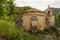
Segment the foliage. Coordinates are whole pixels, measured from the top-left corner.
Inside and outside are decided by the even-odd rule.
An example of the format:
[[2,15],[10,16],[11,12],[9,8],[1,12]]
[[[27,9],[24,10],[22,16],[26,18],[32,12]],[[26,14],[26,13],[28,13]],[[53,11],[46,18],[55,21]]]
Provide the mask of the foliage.
[[0,39],[3,38],[5,40],[40,40],[40,39],[39,35],[35,35],[23,32],[22,31],[21,29],[17,29],[15,26],[15,23],[3,20],[0,20]]
[[0,38],[3,38],[5,40],[20,40],[20,34],[19,36],[20,31],[19,33],[18,29],[16,29],[15,24],[7,21],[1,20],[0,21]]
[[9,10],[8,5],[7,7],[7,2],[9,1],[6,0],[0,0],[0,17],[6,15],[4,14],[8,14]]
[[18,10],[13,2],[15,2],[13,0],[9,0],[8,4],[10,5],[8,7],[10,8],[8,16],[9,14],[10,16],[15,14],[19,11]]
[[18,9],[16,7],[14,3],[14,0],[0,0],[0,20],[1,18],[1,17],[5,16],[9,15],[7,16],[16,15],[14,14],[18,13]]
[[56,22],[56,25],[59,26],[60,26],[60,12],[58,12],[55,18]]

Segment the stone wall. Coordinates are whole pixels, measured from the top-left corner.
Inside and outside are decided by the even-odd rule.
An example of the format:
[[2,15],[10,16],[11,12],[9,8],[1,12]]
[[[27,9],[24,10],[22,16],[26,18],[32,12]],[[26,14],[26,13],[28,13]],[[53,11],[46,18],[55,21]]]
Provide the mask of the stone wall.
[[50,26],[54,26],[55,24],[55,16],[52,16],[49,18]]
[[29,30],[30,24],[31,16],[29,15],[23,15],[22,20],[23,18],[23,25],[21,26],[23,26],[25,30]]
[[46,16],[40,16],[36,17],[38,18],[37,22],[38,20],[38,28],[39,30],[43,30],[46,26],[46,19],[45,21]]
[[[37,29],[39,30],[43,30],[46,26],[46,20],[45,22],[46,15],[43,13],[35,13],[37,14],[33,13],[27,13],[29,14],[24,14],[22,18],[23,20],[23,25],[24,29],[29,30],[29,28],[31,28],[30,22],[31,23],[32,22],[32,24],[37,25]],[[36,21],[32,21],[31,19],[32,16],[36,16],[37,18],[37,20]]]
[[[47,24],[46,20],[47,16],[49,20],[47,21],[49,21],[49,25],[52,26],[56,25],[55,24],[55,16],[53,14],[51,9],[49,8],[44,12],[39,11],[41,12],[36,11],[38,12],[33,11],[26,13],[24,13],[22,18],[23,20],[23,26],[25,30],[27,30],[31,29],[31,22],[33,26],[34,25],[37,25],[37,29],[40,30],[44,30],[44,28],[47,28],[47,25],[46,22]],[[37,20],[36,21],[32,21],[31,18],[33,16],[37,16]],[[48,11],[49,11],[49,12],[48,13]],[[49,15],[48,16],[48,14],[49,14]]]

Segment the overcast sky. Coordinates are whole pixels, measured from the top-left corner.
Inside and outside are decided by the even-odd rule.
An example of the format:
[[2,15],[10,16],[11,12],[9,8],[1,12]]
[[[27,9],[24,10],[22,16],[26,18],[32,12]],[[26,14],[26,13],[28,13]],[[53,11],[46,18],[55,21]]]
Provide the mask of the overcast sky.
[[16,7],[17,6],[29,6],[43,11],[48,7],[49,4],[50,6],[51,7],[60,8],[60,0],[15,0]]

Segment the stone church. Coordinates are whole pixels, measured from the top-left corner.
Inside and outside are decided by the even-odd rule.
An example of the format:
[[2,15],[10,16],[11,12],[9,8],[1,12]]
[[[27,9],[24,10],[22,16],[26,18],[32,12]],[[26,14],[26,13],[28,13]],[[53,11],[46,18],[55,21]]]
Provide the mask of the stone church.
[[46,28],[53,27],[55,24],[55,16],[52,9],[48,6],[48,8],[44,11],[43,11],[36,9],[33,8],[28,10],[25,12],[24,13],[22,16],[21,20],[22,20],[20,23],[23,29],[26,30],[44,30]]

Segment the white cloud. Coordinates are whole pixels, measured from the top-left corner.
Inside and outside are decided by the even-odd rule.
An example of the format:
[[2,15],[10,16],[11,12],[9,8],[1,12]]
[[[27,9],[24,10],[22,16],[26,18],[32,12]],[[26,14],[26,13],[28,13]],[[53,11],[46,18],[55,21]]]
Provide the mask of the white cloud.
[[54,3],[50,4],[52,6],[50,7],[60,8],[60,0],[56,0]]
[[26,6],[27,5],[32,7],[35,8],[42,10],[42,11],[46,9],[49,4],[51,7],[60,7],[60,3],[59,5],[60,1],[60,0],[15,0],[15,2],[17,5],[18,6]]

